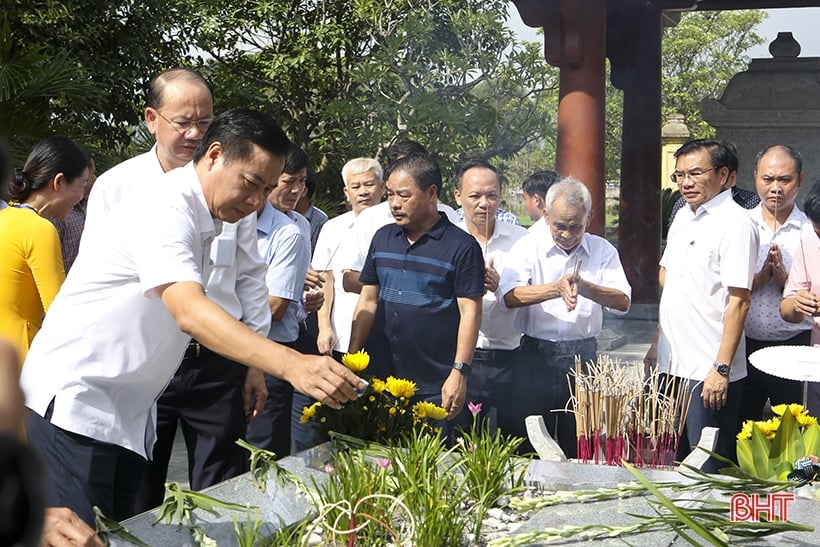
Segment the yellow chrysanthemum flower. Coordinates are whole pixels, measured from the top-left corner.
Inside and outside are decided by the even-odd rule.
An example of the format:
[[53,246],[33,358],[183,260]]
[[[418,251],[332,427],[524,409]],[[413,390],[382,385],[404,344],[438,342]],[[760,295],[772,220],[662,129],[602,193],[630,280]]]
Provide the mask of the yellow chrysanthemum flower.
[[317,402],[308,407],[303,407],[302,415],[300,418],[300,423],[302,424],[306,423],[314,418],[318,409],[322,406],[323,403]]
[[804,426],[809,426],[813,425],[817,423],[817,418],[804,413],[794,416],[799,426],[803,427]]
[[404,397],[408,399],[412,397],[415,393],[417,388],[415,383],[409,380],[388,376],[386,383],[386,389],[395,397],[399,398]]
[[787,404],[781,404],[772,406],[773,413],[779,416],[783,416],[787,408],[791,412],[792,416],[796,417],[806,412],[803,407],[803,406],[795,403]]
[[427,418],[434,420],[441,420],[447,417],[448,413],[445,409],[433,403],[425,401],[422,401],[415,404],[413,408],[413,414],[414,420],[421,420]]
[[743,424],[741,431],[737,435],[737,439],[740,440],[747,439],[751,439],[753,427],[754,427],[754,422],[751,420],[746,420]]
[[345,353],[342,358],[342,363],[352,371],[356,373],[363,371],[368,367],[370,360],[369,354],[363,350],[361,350],[355,353]]
[[397,409],[394,407],[390,407],[388,413],[392,416],[396,414],[397,413]]
[[375,394],[381,394],[385,390],[386,386],[385,382],[378,378],[373,378],[370,384],[372,389]]
[[774,437],[778,428],[779,428],[781,420],[779,417],[775,417],[766,421],[760,421],[754,422],[755,427],[757,427],[761,432],[765,434],[768,440],[772,440]]

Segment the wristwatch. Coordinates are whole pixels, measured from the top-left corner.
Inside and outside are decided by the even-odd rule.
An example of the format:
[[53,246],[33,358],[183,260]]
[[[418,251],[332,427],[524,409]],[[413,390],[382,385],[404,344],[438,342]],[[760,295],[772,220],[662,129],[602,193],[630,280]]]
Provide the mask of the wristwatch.
[[452,366],[453,369],[459,372],[464,376],[467,377],[470,375],[472,368],[470,364],[459,362],[455,362]]
[[730,373],[730,366],[725,363],[716,363],[712,366],[721,376],[728,377]]

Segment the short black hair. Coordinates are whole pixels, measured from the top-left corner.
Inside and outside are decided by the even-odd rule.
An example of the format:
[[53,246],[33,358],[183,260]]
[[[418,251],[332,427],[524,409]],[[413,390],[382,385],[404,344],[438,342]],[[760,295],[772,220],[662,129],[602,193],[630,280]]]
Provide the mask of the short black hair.
[[226,111],[215,118],[203,137],[193,156],[194,163],[198,163],[212,143],[217,142],[221,144],[226,163],[248,158],[252,152],[251,145],[256,145],[270,153],[283,157],[287,155],[291,143],[284,131],[269,115],[262,112],[244,108],[235,108]]
[[560,175],[555,170],[543,170],[533,173],[525,178],[522,184],[522,191],[529,196],[539,195],[543,201],[546,199],[546,195],[550,187],[561,179]]
[[820,179],[814,183],[814,184],[807,195],[804,204],[804,212],[806,215],[813,223],[820,224]]
[[305,185],[306,191],[306,196],[308,200],[312,199],[316,189],[317,185],[316,178],[313,173],[308,173],[306,179]]
[[32,149],[22,169],[16,169],[8,191],[9,198],[16,201],[23,202],[34,192],[44,188],[57,175],[61,173],[65,176],[69,183],[81,175],[89,167],[89,159],[83,148],[66,136],[54,135],[38,141]]
[[483,160],[469,160],[457,166],[454,173],[453,181],[456,188],[460,191],[462,186],[463,178],[464,174],[469,170],[474,168],[478,168],[490,170],[496,175],[500,187],[502,183],[501,177],[497,169],[491,164]]
[[293,142],[291,142],[288,149],[283,169],[283,173],[294,174],[303,169],[307,169],[308,163],[308,157],[304,150]]
[[436,186],[437,196],[440,192],[442,187],[442,178],[440,169],[436,161],[430,155],[410,155],[401,158],[390,164],[385,172],[385,180],[389,179],[390,175],[395,172],[403,172],[409,174],[413,179],[417,187],[425,191],[432,186]]
[[789,155],[794,162],[796,170],[798,175],[802,174],[803,158],[799,151],[791,146],[783,144],[775,144],[766,147],[758,152],[755,158],[755,171],[756,171],[762,157],[770,151],[774,149],[781,149]]
[[718,170],[725,166],[730,173],[738,171],[739,164],[734,145],[713,139],[695,139],[689,141],[676,150],[674,154],[675,158],[703,149],[707,150],[710,156],[710,160],[714,169]]
[[[405,139],[394,143],[385,151],[384,156],[388,167],[396,161],[401,158],[413,155],[429,155],[429,153],[425,147],[416,141]],[[385,181],[387,177],[385,176]]]
[[161,72],[153,77],[149,82],[147,90],[146,106],[156,109],[159,109],[162,105],[166,86],[173,81],[178,80],[199,83],[206,87],[213,101],[214,93],[213,88],[209,81],[202,76],[199,72],[189,68],[176,67]]

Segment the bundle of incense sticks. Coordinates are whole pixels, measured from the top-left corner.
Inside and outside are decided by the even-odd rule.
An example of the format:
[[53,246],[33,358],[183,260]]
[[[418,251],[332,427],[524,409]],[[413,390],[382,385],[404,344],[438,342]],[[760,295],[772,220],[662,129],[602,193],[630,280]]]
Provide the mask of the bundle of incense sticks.
[[654,372],[644,379],[643,365],[627,364],[612,360],[607,356],[599,356],[597,363],[582,364],[576,357],[575,369],[567,376],[572,394],[569,402],[575,415],[578,459],[582,461],[619,466],[625,460],[639,466],[662,467],[673,463],[690,403],[690,396],[687,382],[666,381],[667,377]]

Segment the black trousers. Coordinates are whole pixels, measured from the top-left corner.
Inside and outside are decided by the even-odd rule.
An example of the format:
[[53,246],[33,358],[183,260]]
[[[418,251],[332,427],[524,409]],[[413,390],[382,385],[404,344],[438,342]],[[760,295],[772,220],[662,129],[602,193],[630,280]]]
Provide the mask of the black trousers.
[[[717,427],[719,431],[714,452],[732,461],[737,462],[736,453],[736,436],[739,430],[735,427],[745,385],[745,379],[729,382],[726,405],[717,411],[704,406],[702,397],[703,381],[689,380],[664,374],[661,380],[671,386],[671,382],[687,382],[691,400],[683,431],[683,436],[679,441],[676,460],[683,460],[697,444],[700,439],[703,427]],[[718,473],[720,469],[728,465],[709,457],[702,470],[709,473]]]
[[510,406],[512,402],[510,396],[513,381],[513,370],[517,356],[519,350],[497,350],[476,348],[473,356],[471,373],[467,381],[467,391],[465,409],[454,420],[456,427],[469,431],[473,422],[473,415],[467,408],[467,403],[481,403],[481,411],[477,417],[476,426],[480,427],[486,421],[492,433],[500,427],[505,434],[509,428],[512,418]]
[[238,438],[245,438],[247,425],[243,397],[243,390],[247,368],[207,349],[192,342],[180,367],[157,402],[157,440],[153,450],[152,461],[147,464],[134,505],[137,513],[156,507],[163,502],[169,462],[178,426],[184,435],[188,458],[189,481],[192,489],[199,490],[228,479],[247,471],[249,453],[234,443]]
[[[549,433],[562,449],[568,458],[575,458],[577,453],[577,444],[574,414],[569,403],[570,393],[567,374],[574,369],[576,356],[580,356],[582,363],[597,360],[597,340],[590,338],[557,342],[533,338],[524,334],[513,371],[513,386],[509,396],[512,415],[508,432],[526,438],[525,418],[530,415],[542,415]],[[527,439],[518,450],[523,453],[535,450]]]
[[146,460],[141,456],[120,446],[95,440],[57,427],[50,422],[51,406],[45,418],[27,408],[26,415],[26,426],[30,445],[39,451],[46,463],[47,470],[46,487],[46,507],[69,507],[94,529],[93,506],[98,506],[106,516],[118,521],[134,516],[133,503]]
[[[268,390],[268,397],[262,412],[247,428],[247,441],[256,446],[274,452],[279,459],[291,454],[291,416],[294,391],[293,386],[286,381],[266,373],[264,375],[266,386]],[[295,349],[296,342],[281,343],[281,344]]]

